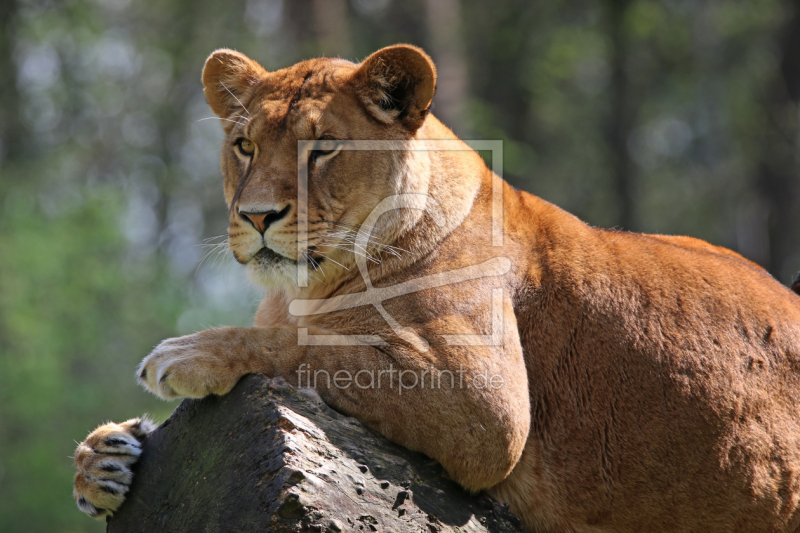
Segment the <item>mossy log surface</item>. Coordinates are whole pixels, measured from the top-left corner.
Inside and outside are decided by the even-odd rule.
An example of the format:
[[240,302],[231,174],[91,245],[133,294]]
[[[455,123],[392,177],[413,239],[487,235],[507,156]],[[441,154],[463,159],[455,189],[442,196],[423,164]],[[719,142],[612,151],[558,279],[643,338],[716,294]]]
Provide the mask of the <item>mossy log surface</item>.
[[353,419],[328,408],[312,391],[297,390],[281,379],[254,375],[246,377],[226,396],[183,401],[170,418],[147,438],[127,501],[106,526],[109,533],[158,532],[170,533],[343,531],[432,532],[523,532],[518,521],[505,507],[483,494],[470,495],[448,479],[436,461],[398,446]]

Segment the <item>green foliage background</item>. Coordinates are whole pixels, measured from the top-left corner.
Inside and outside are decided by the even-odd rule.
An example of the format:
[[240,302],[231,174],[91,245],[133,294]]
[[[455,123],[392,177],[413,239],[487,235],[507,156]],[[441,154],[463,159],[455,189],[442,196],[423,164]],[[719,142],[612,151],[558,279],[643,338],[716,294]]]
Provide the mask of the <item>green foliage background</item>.
[[[224,234],[226,225],[217,158],[221,130],[205,104],[199,77],[204,58],[217,47],[238,48],[272,70],[318,54],[359,60],[382,46],[405,41],[425,47],[439,64],[440,78],[434,112],[464,138],[504,140],[505,178],[597,225],[651,232],[690,234],[737,250],[768,268],[784,284],[800,269],[800,179],[798,175],[800,72],[800,1],[693,2],[688,0],[524,1],[394,0],[157,0],[0,0],[0,532],[100,531],[104,527],[79,513],[70,497],[74,443],[104,419],[122,420],[148,411],[163,420],[175,406],[152,398],[134,385],[133,369],[159,340],[219,324],[248,325],[259,297],[228,258],[200,246],[206,238]],[[210,260],[197,267],[205,251],[212,252]]]

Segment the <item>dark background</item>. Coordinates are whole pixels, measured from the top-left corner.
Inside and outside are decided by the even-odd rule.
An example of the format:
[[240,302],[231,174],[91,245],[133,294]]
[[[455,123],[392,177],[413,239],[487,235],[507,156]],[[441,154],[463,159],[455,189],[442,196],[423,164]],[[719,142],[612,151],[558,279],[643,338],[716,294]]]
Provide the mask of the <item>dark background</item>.
[[648,232],[691,235],[740,251],[787,285],[800,268],[800,201],[798,103],[800,96],[800,2],[780,0],[712,2],[682,0],[590,1],[326,0],[310,1],[250,0],[0,0],[0,531],[100,531],[104,527],[79,513],[70,497],[74,443],[104,419],[125,419],[148,411],[163,419],[176,404],[157,401],[135,386],[132,370],[159,340],[214,325],[247,325],[260,295],[244,281],[232,259],[201,243],[227,230],[218,159],[221,129],[204,102],[199,76],[206,56],[217,47],[233,47],[273,70],[319,54],[359,60],[382,46],[404,41],[424,47],[438,64],[440,78],[434,113],[464,138],[503,140],[505,178],[596,225]]

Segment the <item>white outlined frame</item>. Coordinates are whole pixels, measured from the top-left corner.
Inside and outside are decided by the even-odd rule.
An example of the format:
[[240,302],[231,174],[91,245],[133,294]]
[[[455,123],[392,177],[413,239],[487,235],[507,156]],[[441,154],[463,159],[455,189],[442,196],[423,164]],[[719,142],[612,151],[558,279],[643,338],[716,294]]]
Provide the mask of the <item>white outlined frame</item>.
[[[367,288],[366,292],[344,295],[322,300],[293,300],[288,311],[295,316],[306,316],[366,305],[374,306],[397,335],[422,351],[428,351],[428,342],[411,329],[402,326],[381,306],[384,300],[430,288],[488,276],[501,276],[511,270],[511,261],[506,257],[497,257],[480,264],[408,281],[395,286],[377,289],[372,286],[365,260],[357,256],[356,261]],[[491,213],[492,247],[503,247],[503,219],[502,140],[478,140],[466,141],[452,139],[448,140],[371,141],[356,140],[339,141],[340,150],[396,151],[490,151],[492,176],[492,209]],[[308,163],[312,150],[321,149],[321,141],[302,141],[298,142],[298,231],[297,235],[298,257],[306,257],[308,250]],[[503,288],[492,289],[492,332],[488,335],[441,335],[449,345],[477,345],[498,346],[503,344]],[[386,341],[375,335],[310,335],[307,328],[298,328],[298,344],[303,345],[386,345]],[[393,209],[409,208],[426,210],[439,205],[432,197],[420,194],[403,194],[384,199],[369,216],[377,221],[378,216]],[[308,286],[308,264],[304,261],[297,261],[297,283],[300,288]],[[369,236],[359,230],[359,237],[365,245]],[[365,224],[361,227],[370,227],[375,224]]]

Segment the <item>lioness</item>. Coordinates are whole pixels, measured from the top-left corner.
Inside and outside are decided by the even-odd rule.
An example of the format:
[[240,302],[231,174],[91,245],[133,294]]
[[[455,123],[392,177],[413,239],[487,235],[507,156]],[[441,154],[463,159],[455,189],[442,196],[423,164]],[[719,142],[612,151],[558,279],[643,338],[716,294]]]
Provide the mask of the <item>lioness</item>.
[[[202,77],[208,102],[225,129],[222,157],[225,196],[230,213],[229,246],[234,256],[267,291],[251,328],[221,327],[162,342],[137,368],[139,382],[164,399],[227,393],[244,374],[263,373],[315,388],[325,401],[402,445],[436,458],[456,481],[471,492],[483,489],[505,502],[531,532],[796,531],[800,523],[800,298],[756,265],[733,252],[692,238],[628,233],[593,228],[555,206],[501,182],[479,156],[429,113],[437,75],[431,59],[418,47],[399,45],[381,49],[359,64],[336,59],[313,59],[272,73],[235,50],[217,50],[207,60]],[[77,448],[74,496],[81,510],[95,517],[110,515],[122,504],[132,478],[131,469],[153,424],[144,418],[99,427]],[[381,141],[360,149],[352,140]]]

